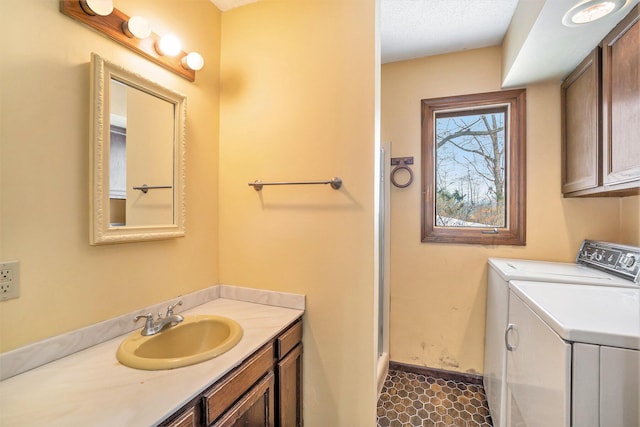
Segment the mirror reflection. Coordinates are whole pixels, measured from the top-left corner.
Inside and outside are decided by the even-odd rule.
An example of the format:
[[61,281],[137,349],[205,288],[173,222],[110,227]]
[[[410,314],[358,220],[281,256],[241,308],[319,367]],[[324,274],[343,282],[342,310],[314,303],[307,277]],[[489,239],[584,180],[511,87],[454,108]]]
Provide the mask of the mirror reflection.
[[112,78],[110,82],[110,126],[109,209],[111,226],[148,225],[173,224],[173,163],[174,107],[171,103]]
[[94,107],[92,113],[92,153],[91,244],[103,244],[179,237],[184,235],[184,152],[185,140],[184,135],[186,104],[185,97],[108,61],[94,54],[92,58],[92,96]]

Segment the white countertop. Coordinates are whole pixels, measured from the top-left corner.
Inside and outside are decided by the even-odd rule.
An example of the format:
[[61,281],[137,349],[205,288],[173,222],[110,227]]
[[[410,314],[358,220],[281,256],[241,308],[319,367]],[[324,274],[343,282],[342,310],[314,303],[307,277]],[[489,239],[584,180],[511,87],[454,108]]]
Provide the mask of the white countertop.
[[640,288],[619,288],[607,286],[597,286],[539,282],[511,281],[509,287],[519,297],[562,338],[567,341],[634,349],[640,349]]
[[217,357],[199,364],[172,370],[151,371],[137,370],[123,366],[116,360],[116,350],[126,334],[44,365],[0,382],[0,427],[17,426],[147,426],[156,424],[178,409],[277,335],[290,323],[302,316],[305,310],[279,307],[230,299],[219,298],[183,312],[182,314],[212,314],[224,316],[234,319],[243,327],[244,333],[242,340],[232,349]]

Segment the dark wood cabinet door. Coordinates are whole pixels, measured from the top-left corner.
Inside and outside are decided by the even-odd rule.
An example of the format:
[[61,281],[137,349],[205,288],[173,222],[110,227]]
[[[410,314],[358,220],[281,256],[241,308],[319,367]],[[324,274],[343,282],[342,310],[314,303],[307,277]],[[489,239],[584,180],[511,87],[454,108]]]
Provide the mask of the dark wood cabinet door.
[[640,179],[640,16],[640,4],[626,16],[602,42],[603,70],[603,176],[604,186],[618,186],[622,188],[639,187]]
[[566,78],[561,87],[562,105],[562,192],[565,194],[581,190],[593,189],[602,185],[601,174],[601,113],[600,85],[601,77],[600,47],[598,47]]
[[300,427],[303,425],[302,406],[302,344],[299,344],[292,350],[281,360],[277,364],[278,368],[277,372],[278,376],[278,421],[280,427]]
[[161,426],[172,427],[198,427],[199,423],[197,422],[197,418],[195,408],[193,407],[188,410],[182,413],[181,415],[169,422],[164,423],[160,424]]
[[[227,413],[229,407],[239,399],[244,399],[245,392],[249,389],[268,372],[273,370],[274,362],[274,352],[273,343],[264,347],[253,355],[237,369],[228,376],[215,385],[211,390],[205,392],[202,399],[205,425],[217,425],[218,420],[223,414]],[[226,426],[230,424],[222,424]]]
[[212,426],[217,427],[273,427],[275,424],[275,417],[274,413],[275,403],[274,389],[275,391],[275,381],[273,372],[271,371],[253,387]]

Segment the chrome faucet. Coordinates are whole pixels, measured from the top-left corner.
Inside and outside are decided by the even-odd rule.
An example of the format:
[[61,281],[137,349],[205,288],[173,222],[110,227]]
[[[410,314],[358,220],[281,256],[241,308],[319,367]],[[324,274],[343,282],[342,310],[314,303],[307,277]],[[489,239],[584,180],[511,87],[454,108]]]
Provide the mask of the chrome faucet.
[[163,318],[162,313],[158,313],[157,321],[155,321],[152,313],[134,316],[134,322],[136,322],[142,318],[146,318],[145,325],[140,333],[144,336],[154,335],[162,331],[166,326],[170,327],[176,325],[184,320],[183,316],[174,313],[173,311],[177,305],[182,305],[182,301],[179,301],[174,304],[168,306],[166,314]]

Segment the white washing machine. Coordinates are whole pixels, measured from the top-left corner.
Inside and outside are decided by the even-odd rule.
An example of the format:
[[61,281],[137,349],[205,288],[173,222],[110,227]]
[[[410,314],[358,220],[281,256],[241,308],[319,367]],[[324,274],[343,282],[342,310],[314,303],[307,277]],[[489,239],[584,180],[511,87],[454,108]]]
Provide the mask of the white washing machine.
[[499,427],[506,427],[507,407],[507,350],[505,344],[505,336],[508,324],[509,304],[509,281],[522,280],[533,282],[542,282],[563,283],[575,285],[593,285],[626,288],[636,288],[640,271],[640,248],[585,240],[578,252],[575,263],[565,263],[493,258],[489,259],[486,319],[485,353],[483,381],[494,426]]
[[634,427],[640,425],[640,288],[622,288],[538,282],[511,281],[510,286],[509,324],[505,336],[505,345],[508,349],[507,374],[506,425],[516,427]]

